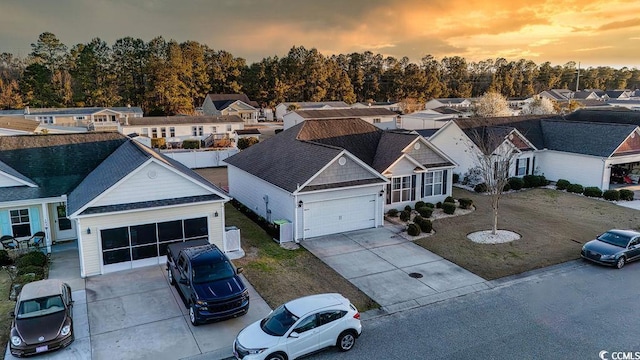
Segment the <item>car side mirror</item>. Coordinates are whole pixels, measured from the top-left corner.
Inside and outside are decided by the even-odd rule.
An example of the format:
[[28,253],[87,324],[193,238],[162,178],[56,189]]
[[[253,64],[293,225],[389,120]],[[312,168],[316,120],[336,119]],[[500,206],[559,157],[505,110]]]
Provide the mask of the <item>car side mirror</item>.
[[236,273],[239,274],[243,272],[243,267],[239,267],[236,269]]
[[289,337],[294,338],[299,338],[300,334],[294,331],[290,333]]

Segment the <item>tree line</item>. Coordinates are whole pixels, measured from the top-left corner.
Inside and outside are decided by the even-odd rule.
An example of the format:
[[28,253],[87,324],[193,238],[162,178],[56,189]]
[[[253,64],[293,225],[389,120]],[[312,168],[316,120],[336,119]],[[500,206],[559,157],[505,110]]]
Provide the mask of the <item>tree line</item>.
[[348,103],[368,101],[410,101],[421,103],[433,98],[480,96],[487,92],[497,92],[506,97],[527,97],[552,88],[575,89],[579,74],[580,89],[634,89],[640,87],[640,69],[624,67],[620,69],[603,66],[578,69],[575,62],[553,66],[548,62],[537,64],[530,60],[507,61],[503,58],[472,62],[456,55],[439,59],[427,54],[418,63],[370,52],[326,56],[314,49],[294,45],[285,57],[270,56],[252,64],[224,50],[216,50],[194,41],[178,42],[157,37],[148,42],[132,37],[120,38],[110,46],[99,38],[67,48],[53,33],[45,32],[31,45],[32,51],[26,58],[19,58],[9,53],[0,53],[0,109],[19,109],[25,107],[89,107],[140,106],[147,115],[193,114],[208,93],[245,93],[265,107],[273,107],[282,102],[343,100]]

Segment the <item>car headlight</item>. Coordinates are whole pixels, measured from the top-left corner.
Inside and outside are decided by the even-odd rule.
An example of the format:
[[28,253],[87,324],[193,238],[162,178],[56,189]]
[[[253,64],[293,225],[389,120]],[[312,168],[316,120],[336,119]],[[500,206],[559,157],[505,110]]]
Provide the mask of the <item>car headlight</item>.
[[203,300],[196,300],[196,305],[203,306],[207,306],[207,302]]
[[11,339],[11,343],[15,346],[20,346],[22,343],[22,341],[20,337],[18,336],[12,336]]
[[266,349],[267,348],[263,348],[259,349],[247,349],[247,352],[250,354],[259,354],[265,351]]
[[64,325],[60,333],[63,336],[67,336],[71,331],[71,326],[69,325]]
[[603,260],[607,260],[614,259],[615,257],[615,255],[601,255],[601,259]]

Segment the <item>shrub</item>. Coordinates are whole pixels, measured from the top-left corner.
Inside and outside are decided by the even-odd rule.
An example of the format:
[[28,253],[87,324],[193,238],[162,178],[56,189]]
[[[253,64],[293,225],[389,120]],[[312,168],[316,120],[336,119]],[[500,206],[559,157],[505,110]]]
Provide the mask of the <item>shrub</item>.
[[455,203],[447,202],[446,202],[442,204],[442,206],[443,212],[447,214],[454,214],[456,207]]
[[488,191],[488,188],[486,183],[480,183],[476,185],[475,184],[474,190],[475,192],[480,193],[484,193]]
[[523,183],[523,187],[528,188],[536,187],[545,186],[549,183],[543,175],[526,175],[522,178],[524,185]]
[[583,194],[588,197],[592,197],[599,198],[602,196],[602,190],[597,187],[587,187],[585,188],[584,189]]
[[18,268],[17,273],[18,276],[27,274],[32,273],[33,273],[37,276],[35,277],[44,278],[44,268],[42,267],[30,265]]
[[420,234],[421,230],[419,226],[416,224],[414,223],[412,223],[408,225],[407,230],[408,235],[412,236],[416,236]]
[[634,192],[630,190],[626,189],[622,189],[620,190],[619,191],[619,196],[620,200],[631,201],[634,199]]
[[549,185],[550,181],[546,179],[547,178],[543,175],[538,175],[539,182],[539,186],[545,186]]
[[425,206],[418,209],[417,210],[421,217],[428,218],[432,217],[433,209]]
[[387,216],[393,217],[397,217],[398,215],[398,210],[394,208],[390,209],[389,209],[387,213],[389,215]]
[[457,201],[459,201],[459,204],[460,208],[465,209],[469,209],[473,203],[473,200],[468,198],[461,198]]
[[0,266],[2,266],[11,265],[13,262],[12,258],[11,258],[6,250],[2,249],[1,251],[0,249]]
[[419,201],[415,204],[414,208],[417,210],[422,207],[425,207],[426,205],[427,204],[423,201]]
[[407,205],[404,207],[404,211],[412,212],[410,211],[412,210],[411,206]]
[[416,223],[419,225],[419,226],[422,232],[429,233],[431,233],[432,229],[432,223],[430,220],[426,219],[421,219],[421,221]]
[[457,173],[453,173],[452,178],[453,183],[458,183],[460,179],[460,174]]
[[512,177],[508,179],[508,184],[509,184],[511,189],[514,190],[520,190],[523,188],[524,184],[524,180],[518,177]]
[[511,190],[511,187],[509,183],[507,183],[509,182],[505,183],[502,190],[503,192],[507,192]]
[[567,187],[567,191],[573,193],[583,193],[584,189],[584,188],[582,185],[578,184],[571,184]]
[[436,208],[440,209],[441,207],[442,209],[442,202],[437,202],[436,204]]
[[444,202],[448,202],[455,203],[455,201],[453,197],[449,196],[447,196],[444,201]]
[[616,201],[620,199],[620,192],[617,190],[607,190],[603,193],[603,197],[605,200],[612,201]]
[[563,179],[559,179],[556,183],[556,186],[557,190],[566,190],[567,188],[571,183],[567,180]]
[[399,217],[401,221],[409,221],[411,213],[412,212],[404,210],[400,213]]
[[432,203],[427,202],[426,204],[425,202],[425,206],[429,208],[434,209],[435,207],[436,206]]
[[15,264],[18,268],[25,267],[30,265],[35,266],[43,267],[47,263],[47,259],[46,255],[39,251],[33,251],[25,254],[17,258]]
[[418,215],[416,215],[413,220],[414,223],[418,224],[423,220],[425,219],[422,216]]
[[29,274],[25,274],[17,276],[14,281],[14,284],[19,284],[24,285],[24,284],[43,279],[43,277],[38,277],[38,275],[36,274],[31,273],[27,273]]
[[185,149],[196,149],[200,148],[200,141],[198,140],[184,140],[182,143],[182,148]]

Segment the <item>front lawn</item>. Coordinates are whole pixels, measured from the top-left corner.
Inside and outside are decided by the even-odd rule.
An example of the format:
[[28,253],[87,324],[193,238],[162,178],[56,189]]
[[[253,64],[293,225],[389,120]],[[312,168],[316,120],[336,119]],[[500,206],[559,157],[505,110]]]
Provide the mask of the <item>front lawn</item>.
[[269,305],[273,308],[292,299],[313,294],[329,292],[339,292],[349,299],[361,311],[379,307],[374,301],[320,260],[303,248],[292,250],[283,249],[261,228],[228,203],[225,206],[226,215],[225,220],[227,226],[235,226],[239,228],[241,236],[241,244],[246,253],[245,257],[234,261],[235,265],[244,267],[244,275]]
[[434,234],[414,242],[486,279],[490,280],[556,264],[579,258],[582,245],[600,233],[612,228],[640,229],[640,212],[604,201],[550,189],[541,188],[505,194],[500,203],[498,228],[518,232],[522,239],[513,242],[501,244],[476,244],[467,239],[466,235],[472,232],[491,229],[492,219],[489,196],[481,195],[454,187],[454,198],[471,198],[477,210],[470,214],[456,217],[433,220]]

